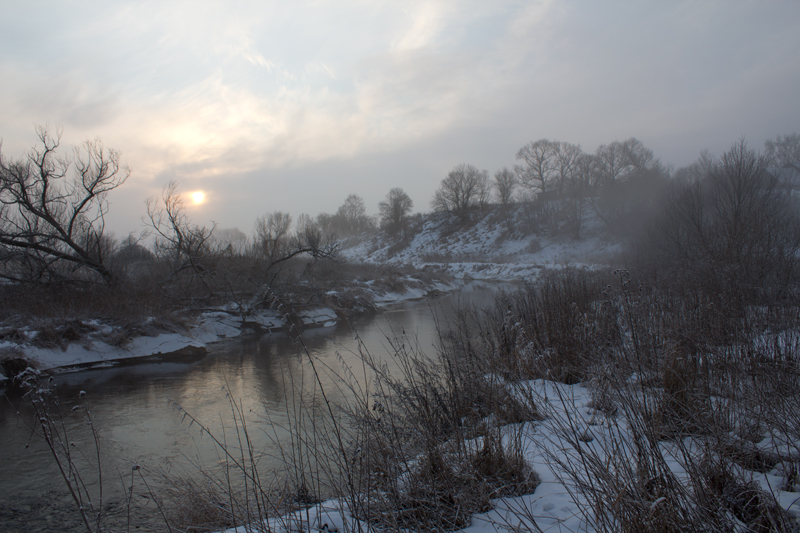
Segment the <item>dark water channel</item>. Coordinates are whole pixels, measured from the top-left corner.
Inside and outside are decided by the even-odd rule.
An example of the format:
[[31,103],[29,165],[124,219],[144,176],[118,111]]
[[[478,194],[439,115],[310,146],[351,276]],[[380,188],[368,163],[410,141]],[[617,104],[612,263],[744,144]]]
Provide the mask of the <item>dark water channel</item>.
[[[302,343],[282,333],[230,340],[214,344],[206,355],[133,361],[112,367],[57,374],[49,385],[57,390],[65,427],[76,451],[88,455],[89,461],[78,459],[93,490],[97,488],[96,461],[92,459],[94,448],[84,412],[71,407],[87,405],[100,436],[102,479],[104,490],[105,527],[115,531],[126,531],[131,516],[130,531],[160,531],[166,529],[151,498],[147,497],[138,474],[134,478],[135,494],[130,510],[126,508],[124,494],[131,482],[132,467],[139,464],[148,481],[158,486],[158,472],[165,470],[184,476],[197,476],[197,464],[212,471],[220,465],[219,453],[209,437],[182,413],[188,412],[218,436],[232,428],[231,397],[246,411],[255,448],[266,453],[259,469],[279,468],[277,440],[284,450],[292,448],[285,427],[296,417],[298,390],[314,378]],[[0,403],[0,532],[86,531],[49,450],[40,438],[30,433],[34,414],[22,399],[2,397]],[[424,352],[433,355],[438,336],[436,322],[445,324],[458,304],[488,305],[499,287],[471,282],[459,291],[436,299],[399,304],[383,313],[348,324],[303,332],[303,342],[320,369],[327,367],[339,373],[344,363],[352,367],[356,378],[363,379],[354,327],[361,341],[376,358],[392,359],[387,336],[403,335]],[[328,371],[321,377],[330,401],[342,403],[350,393]]]

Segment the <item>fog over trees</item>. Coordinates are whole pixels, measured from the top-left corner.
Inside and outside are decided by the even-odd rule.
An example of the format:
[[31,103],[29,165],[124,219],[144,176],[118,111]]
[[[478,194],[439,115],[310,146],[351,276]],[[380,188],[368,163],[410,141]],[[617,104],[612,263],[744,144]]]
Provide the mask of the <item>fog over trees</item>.
[[497,202],[501,205],[506,206],[510,205],[513,201],[519,181],[517,175],[512,171],[505,167],[495,173],[493,186],[495,190]]
[[766,172],[768,159],[750,148],[741,139],[718,159],[710,160],[705,153],[697,164],[706,171],[699,179],[675,180],[670,183],[660,211],[655,218],[648,248],[662,265],[673,265],[703,279],[704,283],[737,288],[726,296],[732,298],[749,291],[785,290],[787,281],[794,276],[797,266],[797,254],[800,249],[800,221],[796,199],[783,188],[778,178]]
[[786,167],[790,165],[797,167],[800,161],[800,134],[793,133],[788,135],[779,135],[774,139],[768,139],[765,143],[764,157],[768,166],[775,167]]
[[0,452],[0,532],[439,533],[800,533],[800,0],[714,1],[483,0],[248,2],[6,0],[0,12]]

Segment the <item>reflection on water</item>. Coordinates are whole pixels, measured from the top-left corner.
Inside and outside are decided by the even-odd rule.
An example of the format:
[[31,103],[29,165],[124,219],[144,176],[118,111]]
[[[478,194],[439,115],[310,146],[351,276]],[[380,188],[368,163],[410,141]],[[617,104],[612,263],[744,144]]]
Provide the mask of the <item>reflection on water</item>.
[[[66,427],[79,450],[93,452],[84,413],[71,407],[88,403],[93,420],[100,433],[107,511],[122,525],[127,511],[122,504],[123,486],[130,483],[131,466],[137,464],[151,472],[165,468],[180,472],[192,472],[198,464],[211,469],[221,461],[211,439],[182,413],[187,412],[215,434],[222,435],[232,424],[231,399],[246,413],[255,448],[266,453],[260,467],[268,466],[278,451],[274,440],[286,437],[286,427],[295,420],[299,408],[295,402],[301,388],[311,389],[314,382],[305,348],[314,359],[329,401],[339,405],[351,395],[334,374],[340,374],[344,363],[352,368],[355,377],[363,381],[362,366],[358,357],[359,341],[376,357],[391,359],[388,338],[403,335],[425,353],[435,354],[437,320],[443,322],[458,302],[486,306],[497,288],[479,284],[467,284],[460,292],[433,300],[403,304],[374,317],[334,327],[305,331],[301,342],[281,333],[227,341],[212,346],[208,355],[155,360],[57,375],[54,379]],[[39,438],[31,434],[32,415],[22,400],[3,398],[0,407],[0,529],[4,531],[83,531],[50,452]],[[140,531],[164,528],[153,517],[157,512],[151,501],[136,501],[132,513]],[[81,391],[86,391],[86,399],[78,398]]]

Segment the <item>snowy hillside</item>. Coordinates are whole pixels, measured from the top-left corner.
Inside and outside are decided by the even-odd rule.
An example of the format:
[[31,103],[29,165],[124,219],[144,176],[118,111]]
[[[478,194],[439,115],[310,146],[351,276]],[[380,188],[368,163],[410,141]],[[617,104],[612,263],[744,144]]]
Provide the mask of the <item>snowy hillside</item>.
[[517,205],[506,216],[499,207],[491,207],[475,213],[467,223],[448,213],[421,214],[410,220],[405,229],[393,235],[383,231],[363,235],[346,242],[342,255],[349,261],[360,263],[386,263],[398,265],[411,265],[419,269],[443,269],[460,278],[511,280],[535,277],[541,269],[568,266],[591,266],[609,263],[621,248],[620,240],[611,238],[606,231],[604,225],[588,207],[584,211],[581,230],[575,239],[575,232],[551,223],[545,224],[531,214],[529,205]]

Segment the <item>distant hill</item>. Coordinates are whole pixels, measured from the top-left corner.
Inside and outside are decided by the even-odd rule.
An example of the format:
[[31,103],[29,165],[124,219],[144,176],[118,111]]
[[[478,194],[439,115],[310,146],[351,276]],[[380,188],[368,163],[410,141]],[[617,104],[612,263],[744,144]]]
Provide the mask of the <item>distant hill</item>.
[[352,237],[344,242],[343,257],[352,262],[403,265],[412,265],[419,269],[445,269],[460,278],[511,280],[535,276],[543,268],[560,268],[566,266],[592,266],[609,263],[621,248],[620,240],[611,237],[604,224],[587,205],[583,208],[580,231],[575,231],[574,222],[570,223],[563,203],[555,201],[544,204],[518,204],[510,207],[488,206],[473,212],[467,221],[447,213],[416,215],[409,220],[404,230],[393,234],[381,230]]

